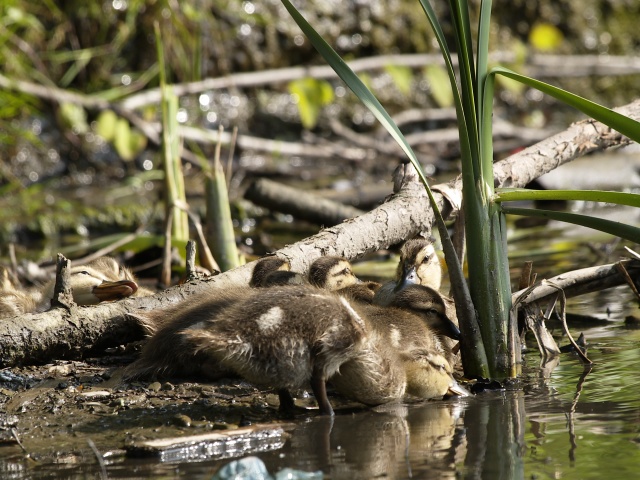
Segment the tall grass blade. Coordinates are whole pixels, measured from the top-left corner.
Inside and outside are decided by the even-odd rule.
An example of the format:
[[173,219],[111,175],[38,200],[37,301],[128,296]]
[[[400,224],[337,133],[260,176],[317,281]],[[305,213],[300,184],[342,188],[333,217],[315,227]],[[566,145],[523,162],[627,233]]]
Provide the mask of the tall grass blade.
[[529,216],[561,221],[587,227],[632,241],[636,243],[640,243],[640,228],[618,222],[574,213],[536,209],[509,207],[503,207],[503,213],[524,216]]
[[613,191],[591,190],[540,190],[518,189],[497,189],[493,201],[497,203],[513,201],[563,200],[601,202],[636,207],[640,207],[640,194]]
[[632,119],[603,106],[567,91],[538,80],[522,75],[503,67],[496,67],[491,70],[488,81],[492,82],[495,75],[499,74],[518,81],[549,95],[581,111],[587,115],[603,123],[635,141],[640,143],[640,122]]
[[235,268],[240,265],[240,259],[237,248],[231,215],[227,184],[220,159],[222,128],[220,128],[214,159],[212,167],[203,168],[205,175],[206,220],[206,239],[222,272]]

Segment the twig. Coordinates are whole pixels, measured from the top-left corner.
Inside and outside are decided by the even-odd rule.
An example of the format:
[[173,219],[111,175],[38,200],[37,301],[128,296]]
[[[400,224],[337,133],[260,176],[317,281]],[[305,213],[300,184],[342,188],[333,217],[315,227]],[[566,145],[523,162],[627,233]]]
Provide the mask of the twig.
[[201,250],[201,261],[204,267],[212,273],[221,271],[219,266],[214,257],[208,245],[202,226],[199,216],[193,212],[191,210],[188,205],[183,202],[176,202],[176,206],[187,213],[188,218],[190,219],[196,231]]
[[103,456],[97,448],[94,442],[89,438],[87,442],[89,446],[95,455],[101,470],[100,475],[101,479],[106,480],[108,479],[108,474],[106,469],[106,465]]
[[[575,296],[620,285],[624,283],[624,279],[618,270],[617,264],[606,264],[567,272],[551,278],[536,286],[523,301],[525,303],[531,303],[537,301],[555,293],[555,288],[551,285],[553,284],[562,289],[568,297]],[[639,275],[638,271],[640,264],[634,260],[627,260],[620,262],[634,275]],[[521,290],[512,294],[512,301],[514,301],[524,292]]]
[[190,281],[196,279],[198,276],[196,270],[195,264],[196,248],[196,243],[192,240],[188,240],[186,247],[186,272],[187,280]]
[[115,250],[120,247],[126,244],[135,239],[138,235],[146,229],[146,225],[142,225],[133,233],[128,234],[117,240],[109,245],[98,250],[84,257],[75,260],[76,263],[82,264],[87,263],[93,260],[102,256],[107,255]]
[[617,269],[626,281],[633,291],[638,299],[640,299],[640,293],[637,288],[634,281],[633,280],[629,274],[629,273],[625,267],[622,263],[623,262],[618,262],[615,264]]
[[560,310],[560,316],[562,323],[563,329],[569,340],[571,344],[574,348],[581,359],[585,364],[593,364],[591,362],[583,351],[577,344],[574,340],[569,331],[566,320],[566,297],[564,291],[558,286],[548,281],[544,281],[549,285],[554,288],[559,292]]
[[11,433],[14,438],[19,446],[26,455],[30,458],[30,454],[29,453],[21,442],[16,429],[15,428],[11,428]]
[[70,261],[63,254],[58,253],[57,258],[56,277],[53,297],[51,301],[51,308],[62,307],[68,310],[72,308],[75,304],[70,286]]

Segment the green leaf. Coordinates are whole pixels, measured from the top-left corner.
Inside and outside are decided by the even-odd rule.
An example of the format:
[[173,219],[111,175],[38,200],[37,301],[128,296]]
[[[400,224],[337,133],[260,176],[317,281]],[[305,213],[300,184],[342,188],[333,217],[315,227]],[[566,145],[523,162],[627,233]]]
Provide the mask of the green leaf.
[[[496,67],[490,71],[490,76],[501,75],[514,79],[543,92],[581,111],[587,115],[603,123],[635,141],[640,143],[640,123],[603,106],[567,91],[538,80],[517,73],[503,67]],[[488,78],[488,82],[492,79]]]
[[529,34],[529,43],[536,49],[542,52],[550,52],[556,50],[561,45],[564,40],[564,37],[561,31],[555,26],[549,23],[540,22],[535,24],[532,28]]
[[118,116],[111,110],[105,110],[100,113],[96,122],[96,133],[109,142],[113,140],[115,136],[116,130],[116,125],[118,121]]
[[388,65],[383,68],[392,78],[396,86],[401,93],[406,96],[410,94],[412,89],[413,75],[412,70],[408,67],[401,66],[395,65]]
[[544,190],[512,189],[501,188],[496,190],[496,194],[493,200],[497,203],[504,202],[529,200],[527,201],[548,200],[568,200],[581,201],[604,202],[619,205],[623,205],[636,207],[640,207],[640,194],[612,191],[590,190]]
[[310,129],[314,128],[317,122],[322,107],[329,104],[333,101],[334,97],[333,89],[330,83],[324,80],[319,80],[312,78],[302,78],[304,79],[295,80],[289,83],[289,91],[298,97],[298,108],[302,124],[305,128]]
[[640,243],[640,228],[618,222],[573,213],[535,209],[503,207],[503,212],[507,214],[545,218],[580,225],[626,239],[636,243]]
[[434,65],[428,65],[424,70],[425,75],[430,85],[430,92],[437,105],[442,108],[451,107],[454,103],[454,95],[450,85],[448,74],[445,68],[439,65],[432,64]]
[[86,112],[83,107],[78,105],[67,102],[60,103],[60,106],[58,112],[61,120],[64,125],[73,130],[75,133],[83,135],[89,131],[89,126],[87,122]]

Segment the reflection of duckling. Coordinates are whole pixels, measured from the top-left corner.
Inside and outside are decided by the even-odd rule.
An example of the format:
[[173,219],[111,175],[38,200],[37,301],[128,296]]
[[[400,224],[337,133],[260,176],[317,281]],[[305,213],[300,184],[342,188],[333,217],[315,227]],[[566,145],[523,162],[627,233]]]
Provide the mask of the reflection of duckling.
[[[135,294],[151,294],[147,289],[139,289],[133,276],[129,270],[119,265],[117,261],[110,257],[100,257],[84,265],[73,266],[70,270],[70,286],[74,300],[79,305],[92,305],[105,301],[119,300]],[[11,291],[3,291],[0,300],[0,311],[3,316],[44,311],[49,308],[54,291],[55,280],[51,280],[42,287],[31,289],[25,292],[17,290]]]
[[[278,390],[282,410],[293,408],[293,400],[289,391],[306,387],[309,383],[319,405],[321,413],[332,415],[333,411],[326,394],[326,380],[359,349],[365,335],[363,321],[344,299],[311,287],[288,286],[253,290],[245,289],[234,294],[229,292],[202,300],[194,306],[172,311],[178,315],[166,327],[174,330],[164,335],[162,356],[174,359],[168,363],[162,360],[163,366],[171,369],[176,358],[181,363],[187,363],[190,354],[193,362],[205,362],[219,370],[231,370],[254,384],[267,386]],[[148,370],[154,368],[154,360],[158,360],[156,334],[145,347],[142,358],[137,363]]]
[[432,243],[425,239],[417,238],[405,242],[400,251],[400,259],[396,273],[396,277],[394,281],[387,282],[378,289],[374,298],[374,303],[380,305],[384,306],[389,304],[394,293],[411,284],[418,284],[430,287],[437,291],[440,289],[442,277],[442,270],[439,259],[436,253]]

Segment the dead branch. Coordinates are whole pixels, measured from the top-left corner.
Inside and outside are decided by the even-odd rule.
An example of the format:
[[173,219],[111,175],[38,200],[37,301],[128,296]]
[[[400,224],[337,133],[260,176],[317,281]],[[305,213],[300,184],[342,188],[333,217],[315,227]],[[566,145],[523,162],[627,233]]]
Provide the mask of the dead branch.
[[316,195],[264,178],[253,180],[245,192],[244,197],[256,204],[279,212],[292,215],[298,219],[310,221],[319,225],[333,226],[347,219],[361,215],[364,211],[331,200],[322,198]]

